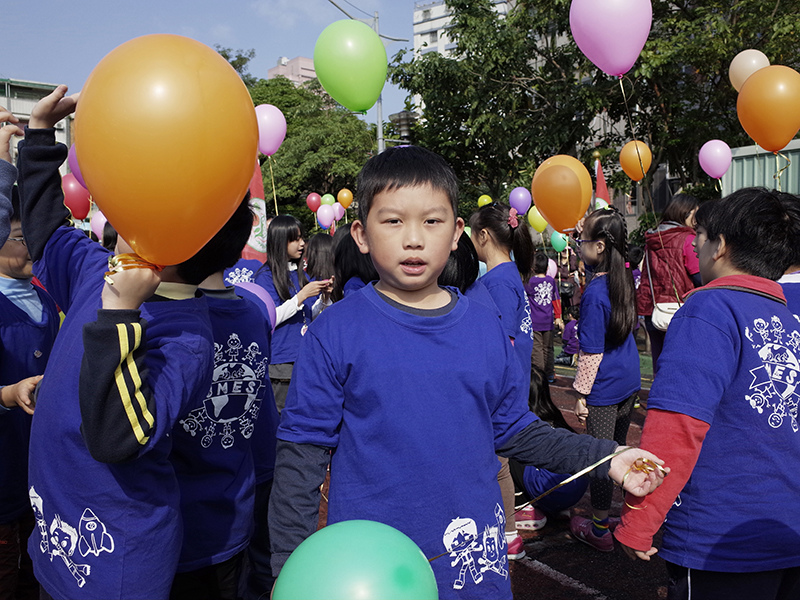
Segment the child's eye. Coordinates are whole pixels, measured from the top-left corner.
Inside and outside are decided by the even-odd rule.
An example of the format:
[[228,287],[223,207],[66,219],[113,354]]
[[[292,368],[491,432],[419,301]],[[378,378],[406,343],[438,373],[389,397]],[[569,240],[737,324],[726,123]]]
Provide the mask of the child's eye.
[[440,220],[442,219],[432,218],[431,219],[427,219],[426,222],[428,224],[435,224],[443,222]]

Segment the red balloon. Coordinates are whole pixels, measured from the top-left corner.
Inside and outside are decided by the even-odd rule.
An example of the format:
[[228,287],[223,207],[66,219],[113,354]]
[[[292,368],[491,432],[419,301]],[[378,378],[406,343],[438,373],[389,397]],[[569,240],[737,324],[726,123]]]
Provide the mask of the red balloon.
[[308,207],[312,212],[316,213],[319,208],[321,204],[321,195],[312,192],[307,196],[306,201]]
[[62,178],[62,185],[64,196],[64,203],[71,212],[73,217],[78,220],[82,220],[86,218],[91,207],[91,197],[89,191],[80,184],[74,174],[70,173]]

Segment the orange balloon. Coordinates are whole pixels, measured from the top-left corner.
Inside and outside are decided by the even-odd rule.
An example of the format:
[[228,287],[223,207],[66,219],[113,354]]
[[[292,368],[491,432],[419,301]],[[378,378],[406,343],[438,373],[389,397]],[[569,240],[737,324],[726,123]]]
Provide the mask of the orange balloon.
[[800,129],[800,74],[791,68],[780,65],[773,65],[758,70],[747,78],[741,88],[737,101],[737,113],[742,127],[757,144],[767,151],[777,152],[784,148],[794,137]]
[[619,157],[620,164],[624,172],[634,181],[640,181],[645,175],[651,164],[652,158],[651,152],[647,145],[643,141],[634,140],[629,142],[621,149]]
[[338,202],[342,205],[343,208],[347,209],[353,201],[353,194],[348,188],[344,188],[338,192],[337,197]]
[[[544,161],[538,168],[534,175],[531,186],[532,194],[536,209],[556,231],[564,233],[573,230],[575,225],[584,215],[589,206],[592,196],[592,179],[586,167],[576,158],[566,155],[556,155]],[[556,170],[550,174],[551,169]]]
[[[258,128],[252,99],[238,74],[219,53],[201,43],[182,36],[159,34],[140,37],[120,45],[101,60],[90,75],[81,93],[75,120],[76,151],[81,172],[95,202],[116,230],[142,258],[159,265],[175,265],[193,256],[228,220],[247,192],[257,154]],[[210,119],[222,120],[224,127],[209,127]]]

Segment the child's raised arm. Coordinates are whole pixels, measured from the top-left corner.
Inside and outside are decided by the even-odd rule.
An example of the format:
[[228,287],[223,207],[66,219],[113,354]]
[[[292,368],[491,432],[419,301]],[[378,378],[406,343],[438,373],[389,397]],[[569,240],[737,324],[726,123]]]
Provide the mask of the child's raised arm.
[[10,216],[12,212],[11,198],[13,186],[17,178],[17,170],[11,162],[10,147],[10,140],[13,135],[22,135],[22,130],[12,123],[17,123],[18,119],[8,110],[0,105],[0,248],[4,245],[10,233]]

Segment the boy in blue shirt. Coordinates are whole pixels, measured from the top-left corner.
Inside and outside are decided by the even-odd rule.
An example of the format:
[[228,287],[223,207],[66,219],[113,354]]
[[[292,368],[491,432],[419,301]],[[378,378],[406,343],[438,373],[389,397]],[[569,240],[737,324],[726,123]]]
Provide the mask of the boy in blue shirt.
[[[371,256],[380,279],[331,306],[310,327],[303,340],[279,430],[275,479],[269,511],[275,576],[294,548],[316,529],[320,486],[330,461],[329,523],[352,519],[376,520],[397,528],[413,539],[428,557],[445,554],[433,563],[441,598],[511,598],[504,534],[505,521],[497,478],[497,453],[559,472],[571,472],[590,465],[618,448],[615,443],[552,429],[527,409],[528,386],[521,375],[521,367],[494,311],[436,283],[452,250],[456,249],[464,224],[457,216],[458,183],[453,171],[441,157],[419,147],[401,147],[388,150],[367,162],[358,179],[359,217],[350,230],[362,252]],[[593,473],[620,481],[638,457],[657,458],[635,451],[620,453]],[[661,481],[661,473],[632,471],[624,485],[637,493],[646,494]]]
[[666,522],[660,554],[667,562],[670,599],[794,599],[800,597],[800,526],[796,517],[800,506],[800,482],[795,475],[800,465],[800,435],[797,386],[800,375],[800,324],[787,305],[781,286],[775,282],[791,264],[800,241],[800,212],[796,198],[764,189],[748,188],[736,192],[697,213],[697,235],[695,245],[704,286],[692,291],[670,324],[658,374],[649,395],[648,412],[640,445],[667,458],[673,470],[665,485],[644,502],[629,497],[614,535],[630,555],[647,561],[657,550],[652,545],[652,535]]

